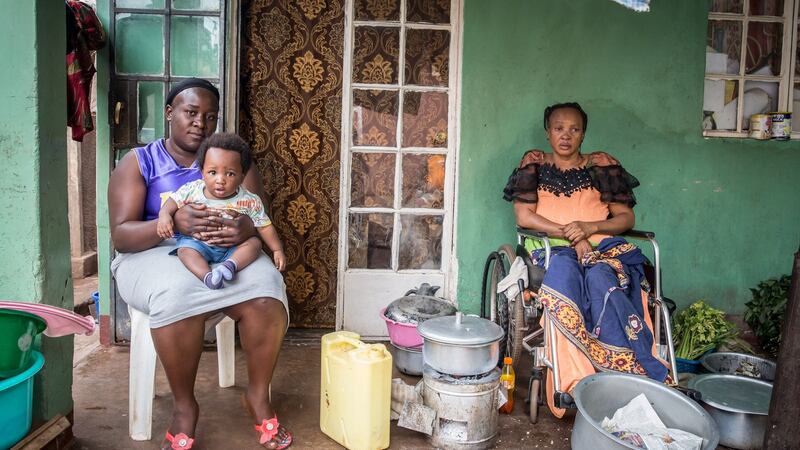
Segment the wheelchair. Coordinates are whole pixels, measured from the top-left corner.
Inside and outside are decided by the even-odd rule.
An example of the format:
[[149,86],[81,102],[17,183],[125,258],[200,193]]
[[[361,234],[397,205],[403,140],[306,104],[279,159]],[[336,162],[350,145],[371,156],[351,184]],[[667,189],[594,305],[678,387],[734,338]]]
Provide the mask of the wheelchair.
[[[549,345],[556,331],[550,311],[542,306],[537,295],[551,256],[551,243],[547,233],[517,227],[517,246],[502,245],[488,256],[483,271],[481,302],[481,315],[501,326],[506,333],[501,343],[501,350],[505,348],[505,355],[512,357],[515,366],[523,349],[531,355],[533,365],[528,384],[528,393],[525,402],[530,423],[537,423],[539,406],[545,406],[546,384],[546,372],[549,368],[553,374],[554,406],[560,409],[572,409],[576,406],[571,395],[560,387],[559,360],[555,345]],[[672,380],[677,380],[677,372],[670,320],[676,304],[671,300],[663,297],[661,291],[660,258],[659,248],[654,232],[631,230],[618,236],[631,241],[647,242],[652,246],[654,256],[652,264],[645,264],[645,275],[651,287],[648,297],[648,306],[653,326],[653,336],[659,356],[669,362],[668,372]],[[517,256],[521,257],[527,268],[528,287],[524,288],[523,280],[518,280],[519,294],[508,299],[504,293],[497,293],[497,285],[508,273],[510,266]],[[534,264],[524,246],[525,239],[538,240],[544,249],[545,260],[544,269]]]

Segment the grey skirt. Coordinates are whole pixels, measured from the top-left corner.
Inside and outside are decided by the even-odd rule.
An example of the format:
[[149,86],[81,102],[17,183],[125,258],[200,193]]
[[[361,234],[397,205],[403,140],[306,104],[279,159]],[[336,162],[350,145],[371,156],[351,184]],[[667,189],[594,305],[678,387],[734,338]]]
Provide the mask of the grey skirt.
[[237,273],[236,278],[231,282],[226,282],[225,287],[217,290],[211,290],[185,267],[177,256],[168,255],[175,245],[175,239],[168,239],[152,249],[134,253],[118,253],[111,264],[111,271],[116,281],[118,290],[123,300],[131,307],[150,315],[150,328],[159,328],[192,316],[215,311],[256,298],[270,297],[281,301],[286,311],[288,324],[289,313],[285,286],[282,276],[273,263],[263,252],[255,261]]

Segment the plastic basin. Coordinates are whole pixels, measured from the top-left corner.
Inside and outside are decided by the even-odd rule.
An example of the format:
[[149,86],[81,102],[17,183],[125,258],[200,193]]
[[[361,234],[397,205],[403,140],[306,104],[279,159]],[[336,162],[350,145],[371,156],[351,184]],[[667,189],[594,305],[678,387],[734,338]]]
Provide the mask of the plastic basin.
[[29,431],[31,423],[33,383],[34,375],[44,366],[44,356],[37,351],[31,351],[31,364],[21,373],[11,378],[0,381],[0,422],[0,450],[5,450],[10,448],[24,437]]
[[423,345],[423,339],[417,330],[417,324],[400,323],[388,318],[385,314],[386,308],[383,308],[380,312],[380,316],[385,321],[390,340],[394,344],[401,347],[417,347]]
[[0,378],[6,378],[13,377],[31,367],[32,348],[35,337],[46,329],[47,325],[45,321],[36,315],[24,312],[5,309],[0,309]]

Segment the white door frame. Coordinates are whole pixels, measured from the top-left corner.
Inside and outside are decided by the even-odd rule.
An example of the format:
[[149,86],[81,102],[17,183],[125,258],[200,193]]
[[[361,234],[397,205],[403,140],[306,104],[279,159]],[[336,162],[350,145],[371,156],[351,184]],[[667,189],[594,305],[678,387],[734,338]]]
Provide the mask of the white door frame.
[[[438,294],[457,304],[456,296],[458,280],[458,270],[456,254],[456,235],[458,168],[460,136],[459,122],[461,109],[461,57],[463,45],[462,27],[463,21],[463,0],[451,0],[450,26],[425,25],[420,28],[433,29],[449,29],[451,34],[449,61],[448,100],[448,142],[446,164],[444,218],[442,236],[442,267],[440,272],[444,280],[444,284]],[[353,90],[351,78],[352,74],[352,56],[354,33],[353,0],[345,0],[345,16],[343,62],[342,112],[339,223],[339,238],[337,284],[336,329],[341,330],[345,324],[344,310],[345,276],[347,270],[348,252],[347,253],[350,195],[351,154],[352,134],[351,120],[352,114],[351,102]],[[390,271],[355,269],[359,272],[373,272],[377,275],[394,273]],[[399,230],[394,228],[393,251],[398,241]],[[424,274],[432,271],[415,270],[403,272]],[[401,0],[401,18],[404,18],[405,1]],[[404,54],[404,43],[401,38],[399,53]],[[424,87],[414,86],[413,91],[426,91]],[[383,23],[370,21],[370,25],[379,26]],[[402,180],[395,179],[395,188],[399,186]],[[402,113],[397,120],[402,128]],[[398,70],[402,73],[405,67],[398,65]],[[391,22],[392,26],[397,26],[397,22]],[[383,336],[364,336],[378,338]]]

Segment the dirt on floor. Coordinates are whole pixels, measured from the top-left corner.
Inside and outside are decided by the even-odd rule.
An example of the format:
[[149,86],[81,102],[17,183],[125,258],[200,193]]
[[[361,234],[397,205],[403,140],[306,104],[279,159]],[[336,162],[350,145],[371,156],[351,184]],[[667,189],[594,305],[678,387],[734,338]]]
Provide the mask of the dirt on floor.
[[[75,367],[73,388],[76,449],[154,449],[161,443],[171,414],[171,400],[167,383],[162,368],[157,369],[156,392],[153,408],[153,439],[138,443],[128,437],[128,383],[129,353],[127,347],[97,348]],[[320,359],[319,333],[291,330],[284,343],[272,385],[272,399],[280,419],[294,435],[293,449],[336,449],[341,447],[321,432],[319,426]],[[196,393],[201,410],[196,436],[198,449],[258,449],[256,434],[252,427],[252,422],[239,400],[248,381],[243,352],[237,347],[236,358],[236,386],[229,388],[218,388],[216,351],[210,350],[203,353],[196,384]],[[494,448],[513,449],[568,449],[573,418],[556,419],[545,409],[536,425],[530,425],[524,411],[524,403],[531,360],[525,355],[518,366],[514,414],[500,415],[498,435]],[[400,428],[394,420],[391,425],[391,449],[417,449],[432,448],[423,434]],[[415,384],[420,378],[402,376],[407,383]]]

